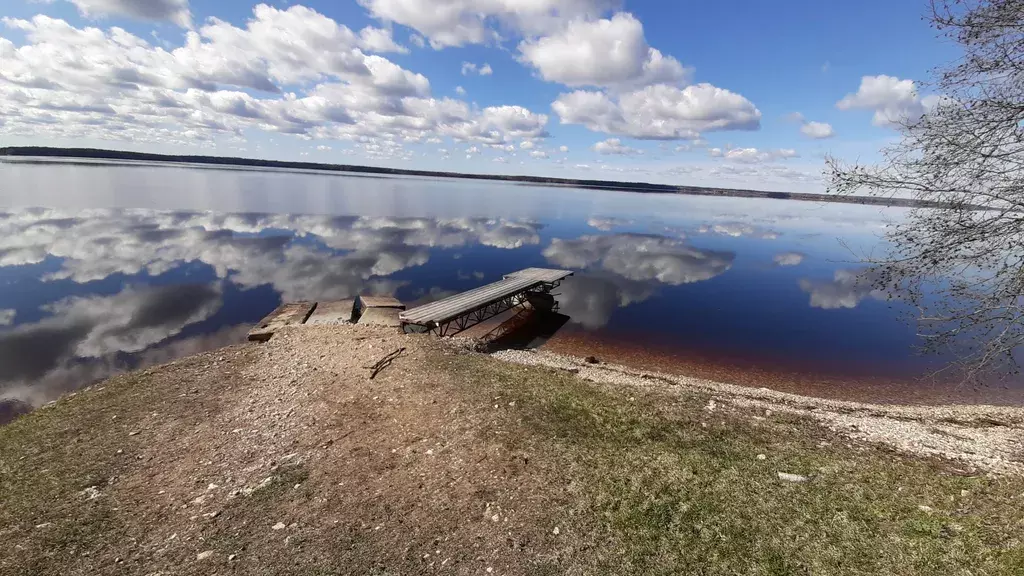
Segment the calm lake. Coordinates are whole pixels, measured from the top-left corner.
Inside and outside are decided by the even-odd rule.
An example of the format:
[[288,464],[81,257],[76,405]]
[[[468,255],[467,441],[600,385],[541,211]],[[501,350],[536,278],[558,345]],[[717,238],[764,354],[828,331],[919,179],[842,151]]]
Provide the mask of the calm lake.
[[[860,280],[861,256],[883,249],[880,238],[886,225],[904,218],[903,210],[856,205],[626,193],[484,182],[185,167],[0,163],[0,397],[9,412],[40,404],[111,373],[241,341],[247,329],[282,301],[343,299],[360,293],[391,294],[412,305],[500,279],[503,274],[530,266],[570,268],[578,272],[557,291],[561,310],[570,319],[544,346],[559,351],[599,350],[604,357],[755,385],[828,393],[870,388],[891,399],[914,399],[928,390],[914,378],[942,366],[943,359],[916,355],[914,329],[901,310]],[[968,402],[974,391],[954,390]]]

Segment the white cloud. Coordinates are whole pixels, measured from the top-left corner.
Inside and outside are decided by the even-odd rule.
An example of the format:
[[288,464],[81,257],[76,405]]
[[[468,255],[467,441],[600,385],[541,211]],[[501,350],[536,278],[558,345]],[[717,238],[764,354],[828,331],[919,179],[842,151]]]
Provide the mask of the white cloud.
[[757,130],[760,126],[761,113],[749,100],[735,93],[707,84],[697,84],[681,89],[666,85],[654,85],[620,95],[616,100],[601,92],[579,91],[560,95],[552,105],[562,124],[581,124],[594,131],[645,139],[697,139],[702,132],[725,130]]
[[12,324],[16,316],[16,310],[12,309],[0,309],[0,326],[8,326]]
[[521,149],[528,150],[533,149],[535,146],[534,142],[530,141],[522,141],[519,146]]
[[374,17],[387,22],[394,22],[413,29],[425,36],[434,49],[493,42],[500,38],[499,28],[531,35],[540,34],[559,28],[564,22],[580,18],[595,17],[617,4],[617,0],[373,0],[359,0],[360,4],[367,8]]
[[683,240],[664,237],[627,234],[597,236],[583,236],[574,240],[553,239],[551,244],[542,253],[551,263],[569,268],[584,269],[597,265],[602,269],[633,281],[654,281],[670,285],[678,285],[708,280],[729,270],[735,257],[735,253],[699,249],[689,245]]
[[366,38],[376,39],[377,33],[358,34],[309,8],[294,6],[285,11],[259,4],[243,28],[213,18],[199,30],[187,32],[184,45],[169,51],[119,29],[76,28],[63,21],[38,15],[30,21],[6,18],[2,23],[24,33],[27,42],[20,47],[0,37],[0,118],[0,136],[25,136],[75,139],[82,138],[195,146],[207,144],[220,137],[242,142],[246,130],[274,131],[316,139],[351,140],[375,156],[406,157],[401,144],[448,136],[460,141],[503,143],[516,139],[546,137],[547,117],[513,105],[478,109],[461,100],[433,98],[427,77],[404,69],[383,57],[364,53],[360,47]]
[[805,122],[805,118],[803,114],[799,112],[793,112],[786,115],[784,119],[789,122],[801,123],[801,124]]
[[592,227],[602,231],[610,231],[615,228],[632,224],[632,221],[624,219],[612,217],[592,217],[587,220],[587,224]]
[[879,300],[885,299],[885,293],[875,289],[873,285],[878,279],[877,274],[867,270],[850,270],[842,269],[834,272],[833,281],[824,281],[801,279],[799,283],[801,289],[810,294],[810,306],[815,308],[830,309],[855,308],[860,302],[869,297]]
[[369,26],[364,28],[360,31],[360,47],[371,52],[382,53],[393,52],[406,54],[410,51],[407,48],[396,43],[392,36],[392,30],[388,28],[377,28]]
[[800,129],[801,133],[810,138],[815,139],[824,139],[832,137],[834,134],[833,127],[827,123],[811,121],[803,124]]
[[641,22],[629,13],[618,13],[610,19],[569,22],[565,29],[554,35],[522,41],[519,46],[521,61],[537,69],[542,79],[575,87],[586,86],[610,87],[639,86],[660,83],[676,84],[684,81],[689,73],[674,57],[664,55],[647,44]]
[[323,145],[318,145],[317,148],[318,151],[331,151],[332,147],[331,146]]
[[411,34],[409,37],[409,42],[415,46],[419,48],[425,48],[426,44],[425,39],[421,36],[417,34]]
[[773,261],[777,266],[795,266],[801,264],[806,257],[804,254],[797,252],[784,252],[774,256]]
[[750,164],[769,162],[782,159],[794,158],[799,156],[795,150],[791,149],[785,149],[763,150],[755,148],[730,148],[724,151],[718,148],[714,148],[709,151],[710,155],[714,157],[721,157],[728,161]]
[[548,159],[548,154],[541,150],[532,150],[529,155],[533,158],[542,159]]
[[877,126],[885,127],[916,120],[924,113],[925,107],[912,80],[883,75],[876,76],[864,76],[856,93],[849,94],[835,104],[839,110],[865,109],[874,111],[872,123]]
[[67,0],[76,6],[82,15],[91,18],[98,18],[110,16],[123,16],[135,19],[153,21],[168,21],[185,28],[190,28],[192,24],[188,0]]
[[563,153],[567,153],[570,151],[569,150],[568,146],[563,145],[559,147],[559,152]]
[[463,62],[461,66],[461,74],[465,76],[468,75],[477,74],[481,76],[485,76],[492,75],[493,71],[490,65],[486,63],[480,66],[470,62]]
[[738,222],[719,222],[721,223],[705,224],[698,227],[697,232],[704,234],[709,233],[734,237],[752,237],[764,239],[777,239],[780,234],[776,231],[749,224]]
[[466,90],[461,86],[456,86],[454,90],[457,95],[461,96],[465,96],[466,94]]
[[622,144],[620,139],[616,138],[611,138],[597,143],[591,148],[597,152],[606,155],[639,155],[643,154],[643,150],[637,149]]

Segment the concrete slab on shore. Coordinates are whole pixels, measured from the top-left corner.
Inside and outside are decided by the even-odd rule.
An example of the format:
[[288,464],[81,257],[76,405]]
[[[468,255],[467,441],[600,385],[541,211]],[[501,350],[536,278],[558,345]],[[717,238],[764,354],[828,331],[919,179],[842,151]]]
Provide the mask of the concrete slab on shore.
[[361,325],[368,325],[390,327],[401,327],[401,322],[399,316],[401,309],[390,307],[378,308],[374,307],[365,309],[357,322]]
[[304,324],[317,306],[317,302],[301,302],[286,303],[281,305],[267,316],[249,332],[247,338],[251,341],[267,341],[273,336],[275,332],[287,326]]
[[367,296],[361,295],[357,297],[356,307],[361,310],[367,308],[393,308],[405,310],[406,306],[400,301],[393,297],[387,296]]
[[306,321],[305,324],[310,325],[334,325],[351,323],[353,319],[355,300],[353,299],[324,302],[319,302],[314,311]]

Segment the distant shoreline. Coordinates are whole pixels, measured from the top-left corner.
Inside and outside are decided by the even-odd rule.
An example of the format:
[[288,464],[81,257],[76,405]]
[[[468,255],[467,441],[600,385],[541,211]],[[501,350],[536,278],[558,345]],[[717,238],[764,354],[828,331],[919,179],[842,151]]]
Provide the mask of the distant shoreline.
[[[25,147],[0,147],[0,159],[17,160],[24,157],[71,158],[201,164],[227,167],[232,166],[313,170],[355,174],[370,174],[501,181],[553,186],[568,186],[588,189],[645,193],[660,193],[702,196],[732,197],[843,203],[897,207],[926,208],[950,208],[948,204],[911,199],[803,193],[657,184],[653,183],[573,179],[516,175],[497,175],[399,169],[367,166],[267,160],[231,157],[172,155],[86,148]],[[984,209],[978,206],[969,206],[968,209]]]

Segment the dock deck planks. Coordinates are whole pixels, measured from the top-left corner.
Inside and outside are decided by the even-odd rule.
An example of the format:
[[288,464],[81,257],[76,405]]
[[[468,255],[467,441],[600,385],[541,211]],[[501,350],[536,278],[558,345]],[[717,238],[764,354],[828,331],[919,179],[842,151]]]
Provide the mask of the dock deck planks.
[[502,280],[400,313],[400,319],[403,323],[426,326],[440,324],[470,313],[492,303],[544,284],[552,284],[572,275],[572,271],[566,270],[537,268],[529,268],[506,275]]

